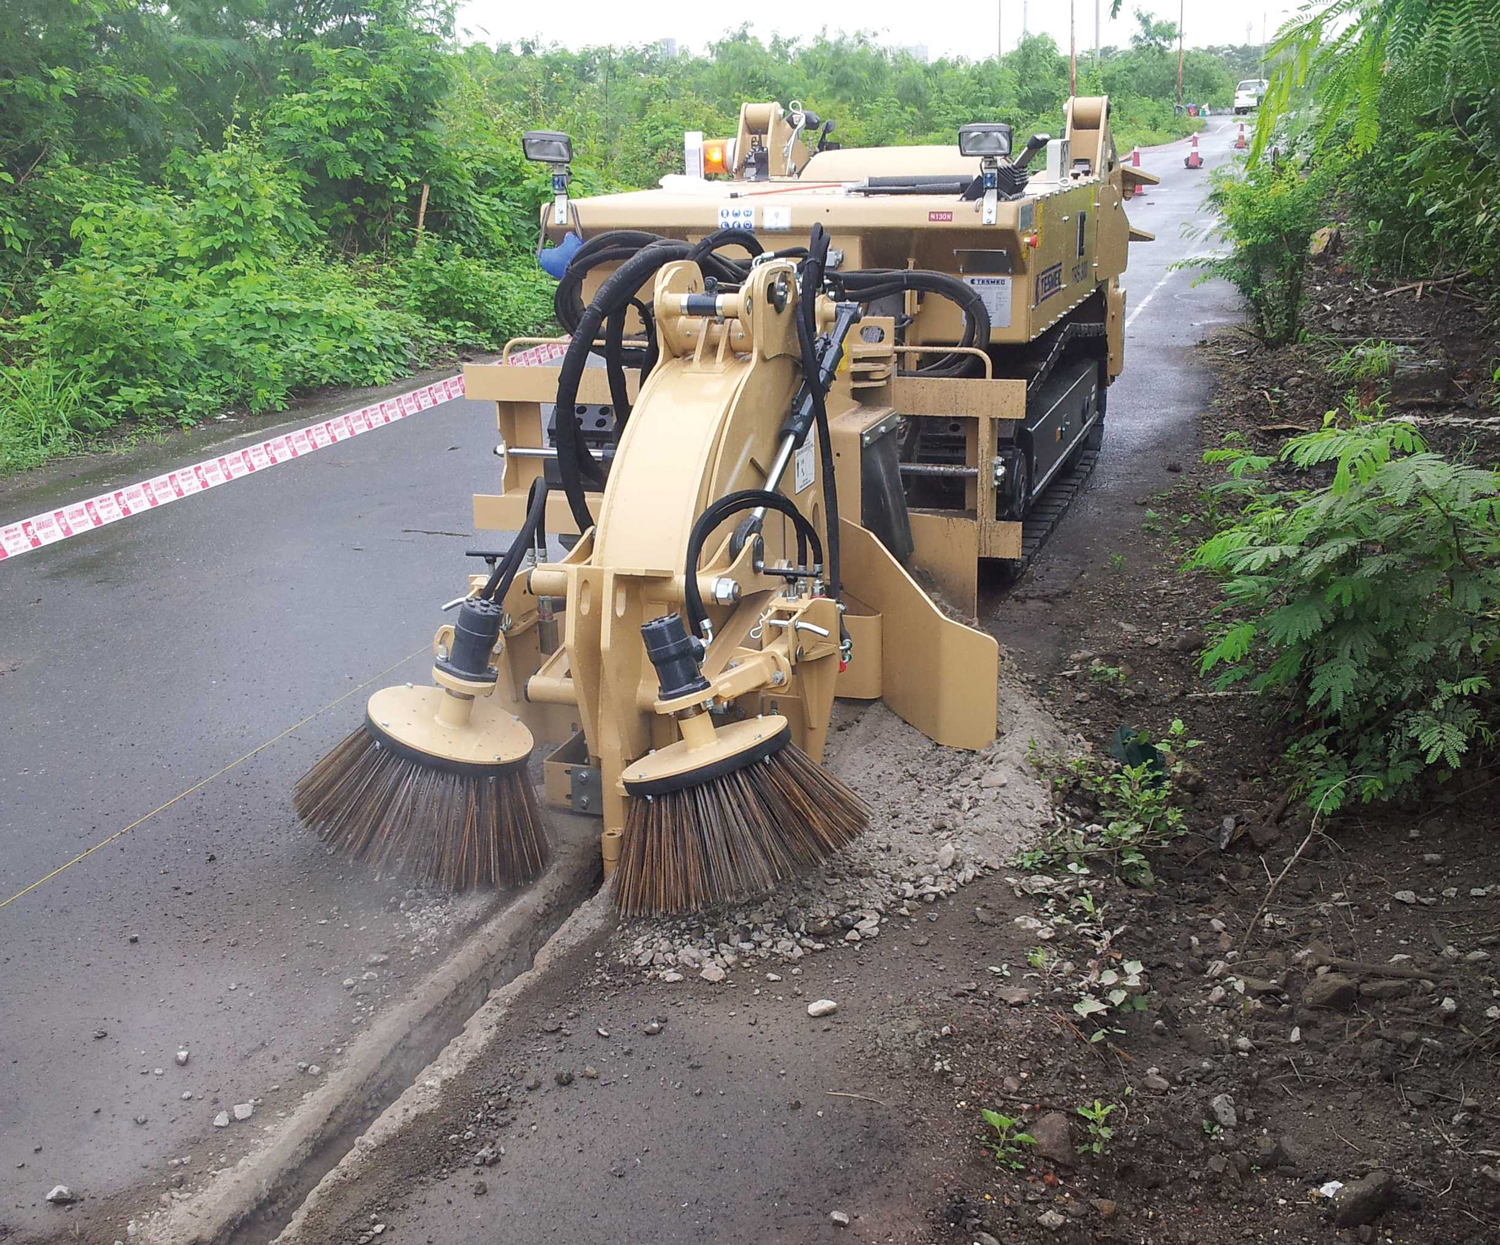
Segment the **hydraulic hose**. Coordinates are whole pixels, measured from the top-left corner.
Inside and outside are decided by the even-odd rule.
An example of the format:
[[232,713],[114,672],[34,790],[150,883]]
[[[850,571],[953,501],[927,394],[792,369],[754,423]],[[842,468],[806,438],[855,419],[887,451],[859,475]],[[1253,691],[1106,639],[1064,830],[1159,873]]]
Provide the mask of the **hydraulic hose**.
[[688,257],[692,248],[684,242],[656,241],[629,257],[604,281],[576,325],[561,364],[556,402],[555,434],[559,471],[572,514],[581,534],[594,524],[585,497],[584,478],[601,485],[605,474],[582,441],[575,412],[579,385],[594,340],[607,315],[627,308],[644,282],[666,263]]
[[841,600],[841,578],[838,505],[833,450],[826,406],[826,389],[821,381],[815,341],[817,333],[816,308],[831,240],[819,222],[812,229],[807,258],[803,262],[798,321],[798,332],[804,376],[812,402],[818,437],[828,543],[827,581],[829,593],[836,602]]
[[[963,313],[965,326],[960,346],[984,349],[988,345],[991,325],[987,309],[977,292],[965,282],[943,273],[921,270],[862,270],[838,275],[847,295],[864,303],[909,290],[937,295],[955,303]],[[903,372],[924,377],[944,377],[963,376],[978,366],[979,361],[970,355],[954,353],[941,357],[936,362]]]
[[522,525],[504,557],[496,566],[479,595],[481,600],[503,600],[513,581],[527,550],[533,544],[539,532],[545,542],[545,514],[548,486],[544,476],[539,476],[533,481],[528,499],[527,513]]
[[823,563],[823,546],[815,528],[790,499],[781,493],[763,489],[747,489],[730,493],[711,504],[694,523],[686,548],[684,596],[691,631],[700,634],[709,619],[697,586],[698,564],[703,545],[711,533],[730,515],[759,507],[773,509],[791,519],[797,532],[799,563],[805,566],[808,548],[812,551],[813,567]]

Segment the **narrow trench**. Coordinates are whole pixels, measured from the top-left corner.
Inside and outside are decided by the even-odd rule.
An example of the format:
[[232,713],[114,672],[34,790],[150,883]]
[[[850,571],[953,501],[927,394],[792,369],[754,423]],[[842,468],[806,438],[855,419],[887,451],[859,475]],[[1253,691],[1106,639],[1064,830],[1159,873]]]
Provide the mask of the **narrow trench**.
[[531,968],[539,951],[583,901],[595,892],[600,878],[585,871],[583,878],[558,896],[558,901],[545,909],[524,938],[517,939],[506,956],[492,962],[486,975],[420,1023],[406,1041],[386,1057],[375,1086],[360,1099],[342,1104],[337,1122],[294,1172],[269,1189],[257,1206],[232,1229],[214,1237],[210,1245],[266,1245],[284,1229],[321,1179],[349,1153],[365,1130],[403,1092],[461,1030],[494,990],[505,986]]

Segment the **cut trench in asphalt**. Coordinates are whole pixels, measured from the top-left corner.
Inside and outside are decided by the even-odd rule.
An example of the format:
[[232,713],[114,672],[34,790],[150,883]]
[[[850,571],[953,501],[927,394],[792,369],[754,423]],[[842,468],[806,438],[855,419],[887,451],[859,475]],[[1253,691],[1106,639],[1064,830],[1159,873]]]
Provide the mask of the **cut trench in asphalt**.
[[515,896],[400,1005],[395,1006],[350,1045],[340,1065],[268,1137],[262,1146],[225,1171],[205,1190],[148,1221],[142,1236],[153,1245],[248,1245],[276,1235],[316,1183],[345,1156],[367,1127],[463,1029],[465,1024],[491,995],[530,970],[539,951],[598,883],[597,820],[554,811],[548,818],[554,856],[543,876]]

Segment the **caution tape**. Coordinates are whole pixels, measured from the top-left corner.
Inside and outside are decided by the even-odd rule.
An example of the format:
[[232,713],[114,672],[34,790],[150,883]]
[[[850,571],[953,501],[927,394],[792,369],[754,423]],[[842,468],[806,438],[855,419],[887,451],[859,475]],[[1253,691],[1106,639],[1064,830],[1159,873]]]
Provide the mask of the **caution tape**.
[[[0,562],[39,549],[291,461],[464,396],[464,377],[457,375],[360,408],[176,470],[0,527]],[[566,350],[566,344],[546,343],[513,353],[507,361],[512,366],[541,366],[558,360]]]

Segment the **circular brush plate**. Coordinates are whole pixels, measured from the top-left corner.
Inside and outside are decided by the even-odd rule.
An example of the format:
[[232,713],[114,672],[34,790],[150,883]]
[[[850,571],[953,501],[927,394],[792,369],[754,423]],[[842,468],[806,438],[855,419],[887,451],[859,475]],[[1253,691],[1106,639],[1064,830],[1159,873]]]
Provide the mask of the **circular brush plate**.
[[459,728],[439,721],[436,714],[447,692],[436,686],[395,686],[376,692],[368,702],[367,711],[371,728],[395,746],[458,768],[478,767],[487,770],[524,763],[533,749],[533,738],[527,727],[491,697],[475,697],[469,723]]
[[691,750],[685,740],[679,740],[636,761],[626,768],[621,777],[625,790],[633,795],[654,795],[682,789],[743,768],[777,751],[791,741],[788,720],[778,714],[732,722],[716,727],[713,745]]

